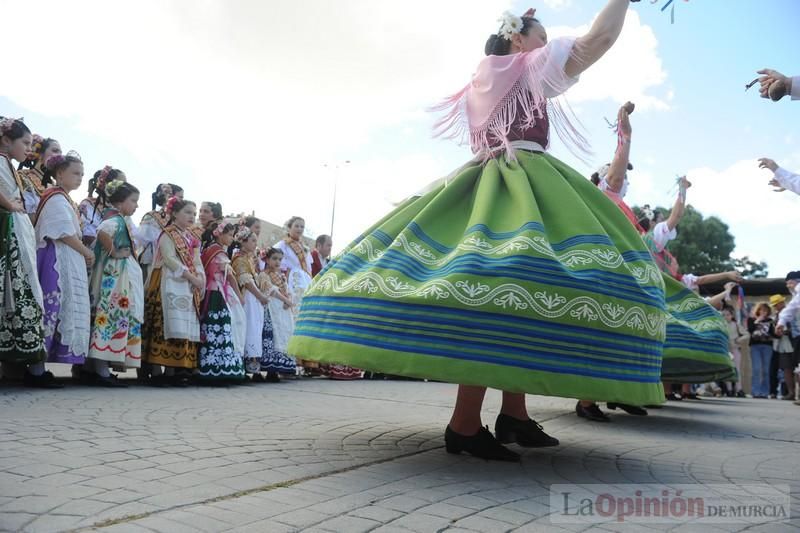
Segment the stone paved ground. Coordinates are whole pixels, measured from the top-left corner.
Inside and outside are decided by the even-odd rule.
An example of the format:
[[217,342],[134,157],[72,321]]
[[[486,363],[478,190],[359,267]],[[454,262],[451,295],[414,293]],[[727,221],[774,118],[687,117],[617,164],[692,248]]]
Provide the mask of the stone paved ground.
[[[119,391],[72,386],[61,391],[34,391],[8,386],[0,387],[0,529],[14,531],[188,532],[193,531],[383,531],[583,531],[590,525],[555,525],[550,522],[548,487],[555,483],[738,483],[790,484],[794,492],[792,520],[749,530],[781,532],[800,529],[800,506],[796,495],[800,487],[800,408],[788,402],[739,399],[709,399],[671,404],[643,419],[617,413],[610,424],[591,423],[575,418],[572,400],[530,397],[530,413],[561,441],[561,447],[525,451],[522,464],[489,463],[465,456],[446,455],[442,437],[456,389],[448,384],[413,382],[337,382],[315,379],[280,384],[230,388],[159,389],[135,387]],[[489,393],[484,420],[493,425],[500,394]],[[747,526],[729,524],[711,531],[744,531]],[[697,525],[677,530],[697,531]],[[593,528],[613,532],[613,526]],[[625,531],[641,530],[624,524]]]

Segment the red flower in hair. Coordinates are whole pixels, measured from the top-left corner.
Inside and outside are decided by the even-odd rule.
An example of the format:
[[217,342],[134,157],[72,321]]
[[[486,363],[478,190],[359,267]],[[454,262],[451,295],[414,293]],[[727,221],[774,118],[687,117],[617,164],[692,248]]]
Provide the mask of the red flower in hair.
[[167,213],[171,215],[173,211],[175,205],[178,201],[179,200],[177,196],[172,196],[167,202],[164,209],[166,213]]
[[96,189],[99,190],[105,190],[106,181],[113,167],[106,165],[101,171],[98,177]]

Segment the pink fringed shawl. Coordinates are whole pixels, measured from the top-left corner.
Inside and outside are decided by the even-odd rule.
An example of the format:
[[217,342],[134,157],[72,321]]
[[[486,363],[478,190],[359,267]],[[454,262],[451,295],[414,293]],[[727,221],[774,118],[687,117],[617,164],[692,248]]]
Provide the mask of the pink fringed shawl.
[[445,113],[434,125],[434,136],[455,139],[463,143],[468,141],[473,152],[484,158],[488,158],[499,149],[505,149],[510,159],[515,158],[508,136],[513,125],[521,124],[523,129],[528,129],[546,113],[559,136],[574,153],[588,153],[588,143],[572,124],[567,114],[559,103],[551,99],[561,94],[578,81],[566,75],[563,68],[573,50],[574,38],[558,38],[533,51],[502,56],[487,56],[480,64],[470,83],[457,93],[446,99],[431,110]]

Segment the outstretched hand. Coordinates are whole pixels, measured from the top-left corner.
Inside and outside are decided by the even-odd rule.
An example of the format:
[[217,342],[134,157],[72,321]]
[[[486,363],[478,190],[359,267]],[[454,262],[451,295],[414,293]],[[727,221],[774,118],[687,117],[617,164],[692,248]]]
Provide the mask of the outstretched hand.
[[759,158],[759,168],[766,168],[774,172],[779,168],[779,165],[773,160],[769,158]]
[[792,79],[772,69],[760,69],[757,73],[762,75],[758,80],[760,84],[759,93],[762,98],[769,98],[774,101],[778,101],[791,92],[792,86]]
[[619,109],[617,118],[618,126],[620,132],[627,137],[630,137],[632,133],[632,127],[630,121],[630,112],[631,114],[635,106],[630,102],[628,102]]

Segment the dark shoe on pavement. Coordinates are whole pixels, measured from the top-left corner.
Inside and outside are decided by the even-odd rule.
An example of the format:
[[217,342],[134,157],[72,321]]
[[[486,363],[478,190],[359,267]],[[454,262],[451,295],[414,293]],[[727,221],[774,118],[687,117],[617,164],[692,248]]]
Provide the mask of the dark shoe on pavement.
[[495,434],[498,441],[504,444],[515,443],[523,447],[547,447],[560,445],[558,439],[551,437],[544,432],[542,426],[532,419],[522,420],[500,413],[497,418],[495,425]]
[[576,404],[576,413],[579,417],[594,421],[603,422],[610,422],[610,418],[600,410],[598,406],[594,403],[588,407],[582,406],[580,400]]
[[107,377],[103,377],[96,374],[91,385],[109,388],[127,388],[128,384],[121,382],[116,376],[112,374]]
[[624,404],[616,403],[607,403],[607,408],[613,410],[619,408],[629,414],[639,416],[647,416],[648,414],[646,410],[642,407]]
[[695,393],[685,393],[682,395],[684,399],[695,400],[700,400],[700,397]]
[[187,388],[190,384],[190,376],[180,374],[176,374],[169,377],[169,384],[174,387],[181,388]]
[[737,392],[736,395],[737,398],[746,398],[746,395],[743,390],[741,390]]
[[161,388],[170,386],[169,377],[163,374],[158,375],[150,376],[148,380],[147,379],[147,384],[151,386]]
[[665,395],[665,399],[668,401],[682,401],[683,399],[681,396],[673,392],[671,392]]
[[259,372],[253,374],[251,380],[255,383],[264,383],[265,379],[263,375]]
[[281,378],[279,374],[275,372],[268,372],[265,381],[268,383],[279,383],[281,382]]
[[38,376],[35,376],[26,371],[23,378],[23,384],[28,387],[47,389],[60,389],[64,387],[64,385],[55,381],[54,375],[50,371],[46,371],[42,374]]
[[460,454],[462,451],[479,458],[487,460],[495,460],[511,462],[520,462],[520,455],[506,448],[489,432],[488,427],[481,427],[475,435],[467,436],[456,433],[448,425],[445,432],[445,437],[446,451],[451,454]]

